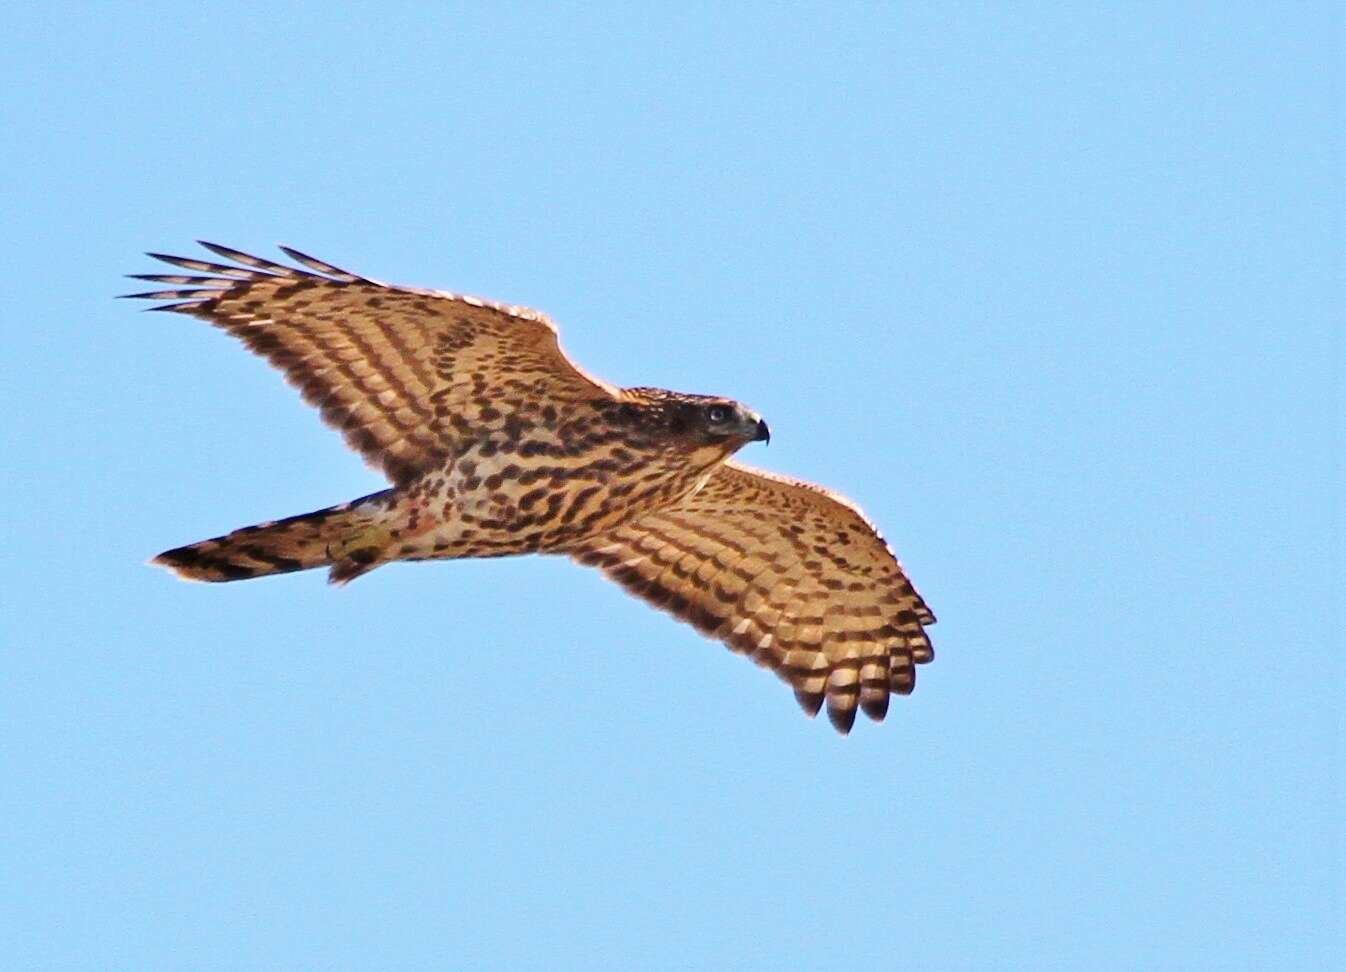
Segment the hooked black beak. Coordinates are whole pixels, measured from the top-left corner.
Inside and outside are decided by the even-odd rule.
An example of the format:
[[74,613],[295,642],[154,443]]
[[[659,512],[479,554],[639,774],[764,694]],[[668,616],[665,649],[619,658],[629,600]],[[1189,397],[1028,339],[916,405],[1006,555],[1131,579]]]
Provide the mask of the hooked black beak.
[[755,434],[752,441],[761,441],[769,444],[770,436],[770,431],[767,423],[763,420],[759,419],[757,423]]

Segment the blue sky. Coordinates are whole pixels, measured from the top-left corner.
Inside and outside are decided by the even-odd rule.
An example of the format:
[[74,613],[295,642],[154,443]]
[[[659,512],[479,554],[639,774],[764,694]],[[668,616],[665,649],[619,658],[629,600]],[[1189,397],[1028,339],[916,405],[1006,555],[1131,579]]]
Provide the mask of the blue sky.
[[[6,555],[0,563],[1,948],[15,966],[63,968],[945,968],[1326,967],[1343,946],[1342,503],[1343,14],[1329,5],[947,5],[575,7],[27,4],[8,12],[0,77],[4,355]],[[853,495],[879,523],[941,619],[916,693],[845,739],[802,717],[777,681],[579,567],[547,558],[391,566],[336,591],[317,572],[226,586],[185,585],[143,563],[160,549],[371,492],[381,483],[269,368],[202,324],[110,300],[153,266],[141,250],[185,251],[198,236],[268,254],[283,242],[375,277],[487,295],[549,310],[576,360],[608,380],[736,396],[770,419],[774,440],[743,458]]]

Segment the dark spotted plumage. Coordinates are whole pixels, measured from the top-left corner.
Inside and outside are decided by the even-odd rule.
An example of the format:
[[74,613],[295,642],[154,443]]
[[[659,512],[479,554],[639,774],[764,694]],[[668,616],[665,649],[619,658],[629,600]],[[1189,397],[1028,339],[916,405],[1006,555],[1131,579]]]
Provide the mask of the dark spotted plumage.
[[393,488],[341,506],[252,527],[166,552],[154,560],[190,580],[229,581],[325,566],[338,584],[392,561],[557,553],[598,567],[624,587],[775,671],[794,688],[800,705],[811,715],[824,706],[837,730],[848,732],[858,711],[882,720],[891,692],[910,693],[917,665],[934,657],[923,628],[935,620],[876,530],[851,503],[827,491],[727,461],[745,443],[768,436],[761,417],[731,400],[648,388],[619,389],[584,373],[561,352],[551,320],[536,311],[438,291],[385,285],[283,247],[300,266],[288,266],[211,244],[202,244],[232,264],[150,254],[193,273],[136,275],[172,287],[128,296],[171,302],[153,309],[194,315],[228,332],[276,366],[367,461],[387,474]]

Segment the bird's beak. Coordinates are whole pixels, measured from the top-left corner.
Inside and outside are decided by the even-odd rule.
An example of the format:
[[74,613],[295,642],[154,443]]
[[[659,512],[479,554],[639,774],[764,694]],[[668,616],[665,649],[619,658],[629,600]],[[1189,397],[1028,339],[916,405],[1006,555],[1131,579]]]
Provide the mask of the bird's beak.
[[766,422],[759,418],[757,422],[754,436],[752,441],[760,441],[769,444],[770,436],[770,431]]

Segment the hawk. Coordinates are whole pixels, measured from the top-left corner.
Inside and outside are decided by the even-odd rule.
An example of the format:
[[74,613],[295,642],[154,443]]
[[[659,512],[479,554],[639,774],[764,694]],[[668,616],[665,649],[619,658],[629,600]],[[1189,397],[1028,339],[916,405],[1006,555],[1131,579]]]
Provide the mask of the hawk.
[[234,336],[277,368],[358,453],[388,477],[392,487],[342,505],[253,526],[164,552],[152,560],[187,579],[225,582],[327,566],[331,582],[342,584],[388,562],[548,553],[594,566],[629,591],[779,674],[811,717],[824,706],[836,730],[848,733],[859,709],[876,722],[885,718],[891,694],[913,691],[916,666],[934,658],[925,628],[936,620],[877,530],[854,503],[822,488],[738,464],[729,458],[748,442],[769,440],[768,425],[756,412],[728,398],[611,385],[579,369],[559,348],[556,326],[538,311],[448,292],[383,284],[282,246],[295,267],[202,242],[226,264],[154,253],[149,256],[192,273],[131,275],[171,287],[125,296],[171,302],[149,309],[194,315]]

